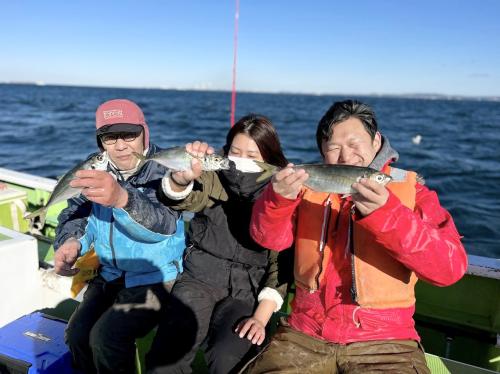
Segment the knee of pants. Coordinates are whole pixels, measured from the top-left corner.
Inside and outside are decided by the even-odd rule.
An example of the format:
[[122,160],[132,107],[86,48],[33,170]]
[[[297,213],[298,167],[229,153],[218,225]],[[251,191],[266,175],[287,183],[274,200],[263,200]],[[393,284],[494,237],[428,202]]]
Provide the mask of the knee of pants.
[[133,350],[135,346],[135,337],[131,336],[123,336],[122,334],[118,334],[115,330],[116,326],[110,325],[108,321],[101,319],[91,328],[89,339],[89,344],[95,356],[96,355],[104,354],[104,352],[124,352]]
[[71,324],[66,328],[65,335],[65,342],[70,348],[89,344],[89,329],[77,325]]
[[112,345],[113,335],[109,328],[105,323],[100,323],[103,321],[98,321],[92,328],[89,335],[89,344],[93,352],[99,352],[102,348]]
[[101,328],[94,326],[91,330],[89,336],[89,344],[92,349],[93,350],[103,344],[106,340],[103,333]]
[[205,357],[212,373],[228,373],[234,371],[234,367],[239,367],[242,363],[247,361],[247,358],[252,356],[257,352],[257,348],[246,338],[239,338],[235,333],[234,336],[228,339],[228,338],[215,342],[209,340],[209,345],[206,351]]
[[206,361],[211,373],[229,373],[234,372],[236,367],[242,366],[244,356],[235,356],[231,354],[224,354],[222,355],[214,355],[207,357],[205,357]]

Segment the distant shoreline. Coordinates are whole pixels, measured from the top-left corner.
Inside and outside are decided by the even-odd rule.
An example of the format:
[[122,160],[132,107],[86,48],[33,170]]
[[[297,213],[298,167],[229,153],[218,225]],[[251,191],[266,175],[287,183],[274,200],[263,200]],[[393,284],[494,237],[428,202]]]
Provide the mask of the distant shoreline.
[[[300,92],[282,92],[248,91],[242,90],[237,92],[240,94],[296,95],[313,96],[330,96],[353,97],[372,97],[389,98],[410,99],[433,100],[454,100],[459,101],[463,100],[472,101],[483,101],[500,102],[500,96],[477,96],[453,95],[434,93],[401,93],[397,94],[383,93],[322,93]],[[41,82],[0,82],[0,85],[17,86],[55,87],[85,88],[100,89],[115,89],[138,90],[178,91],[181,92],[218,92],[231,94],[230,90],[205,89],[185,88],[144,87],[107,86],[80,85],[47,83]]]

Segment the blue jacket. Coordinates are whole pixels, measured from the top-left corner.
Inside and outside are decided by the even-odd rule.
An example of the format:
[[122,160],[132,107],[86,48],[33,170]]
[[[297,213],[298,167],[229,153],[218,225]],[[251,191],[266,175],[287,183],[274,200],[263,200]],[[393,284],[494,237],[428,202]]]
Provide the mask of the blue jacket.
[[[154,162],[148,162],[134,175],[125,182],[119,172],[110,166],[109,171],[115,174],[120,185],[127,190],[129,196],[127,205],[123,208],[110,208],[89,201],[82,196],[68,200],[68,207],[61,212],[54,245],[56,250],[70,237],[78,238],[82,245],[82,256],[93,244],[101,264],[101,274],[105,280],[110,281],[124,275],[126,287],[130,287],[174,280],[182,270],[182,257],[185,245],[184,223],[179,214],[158,201],[157,192],[166,171],[165,167]],[[148,156],[160,150],[157,146],[151,144]]]

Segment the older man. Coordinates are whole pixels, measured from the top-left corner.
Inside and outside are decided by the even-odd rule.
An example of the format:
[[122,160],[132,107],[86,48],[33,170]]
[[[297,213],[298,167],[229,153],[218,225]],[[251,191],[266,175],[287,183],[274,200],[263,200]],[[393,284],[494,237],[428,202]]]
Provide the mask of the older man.
[[101,264],[98,276],[91,280],[82,302],[70,319],[66,333],[66,339],[74,359],[75,366],[87,372],[135,372],[135,338],[146,335],[158,322],[160,306],[167,301],[171,287],[182,267],[182,254],[185,246],[183,222],[179,218],[179,214],[158,202],[156,194],[166,170],[162,165],[150,162],[141,167],[133,152],[150,155],[158,151],[158,147],[149,142],[149,130],[141,109],[134,103],[128,100],[117,99],[108,101],[99,106],[96,112],[96,127],[97,145],[110,159],[107,171],[85,170],[77,172],[77,179],[71,182],[71,187],[82,188],[82,196],[69,200],[69,206],[60,214],[55,245],[55,269],[58,274],[71,276],[79,270],[72,268],[77,258],[93,247]]

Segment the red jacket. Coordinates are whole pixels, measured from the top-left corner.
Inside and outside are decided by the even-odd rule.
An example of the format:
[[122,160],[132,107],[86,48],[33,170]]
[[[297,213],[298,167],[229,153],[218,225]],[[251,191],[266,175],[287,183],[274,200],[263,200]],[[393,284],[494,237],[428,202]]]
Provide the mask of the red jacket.
[[[382,246],[391,256],[416,274],[418,278],[439,286],[451,285],[462,277],[467,267],[467,257],[450,214],[440,204],[436,193],[417,183],[416,188],[415,207],[413,211],[404,206],[392,192],[384,206],[365,217],[355,217],[356,224],[373,234],[375,241]],[[352,280],[351,254],[344,251],[334,251],[324,273],[324,279],[317,292],[311,293],[302,288],[297,287],[289,322],[294,328],[316,338],[342,344],[360,341],[396,339],[407,339],[420,340],[413,322],[414,306],[380,309],[361,307],[353,301],[351,294]],[[302,201],[302,195],[295,200],[289,200],[275,193],[270,185],[254,205],[250,231],[252,236],[257,243],[270,249],[279,251],[290,247],[294,241],[295,231],[296,209]],[[348,230],[344,224],[336,232],[336,240],[346,242]],[[349,209],[350,204],[344,204],[343,209]]]

